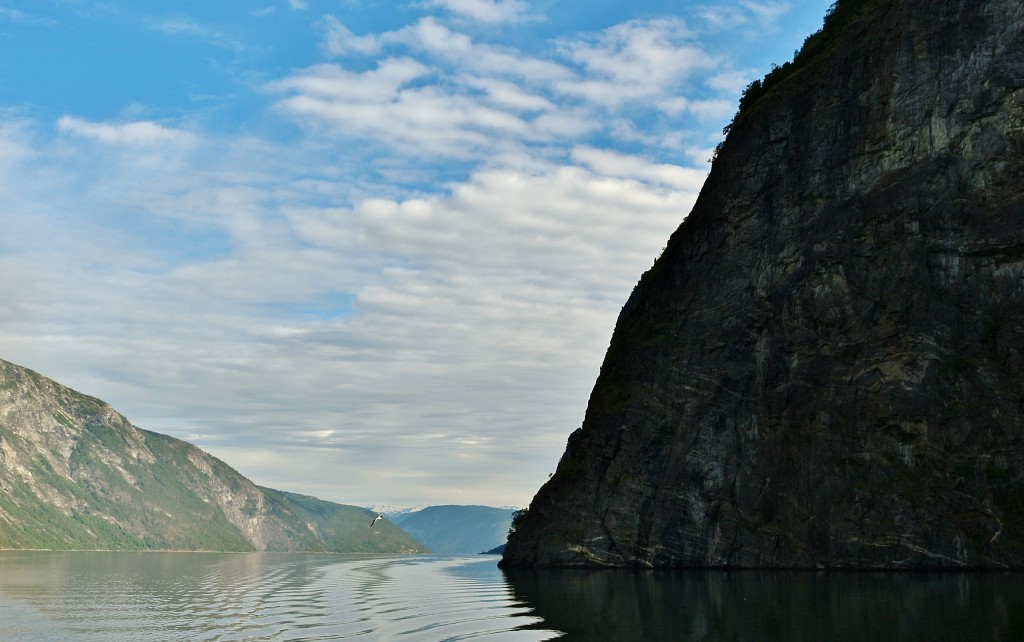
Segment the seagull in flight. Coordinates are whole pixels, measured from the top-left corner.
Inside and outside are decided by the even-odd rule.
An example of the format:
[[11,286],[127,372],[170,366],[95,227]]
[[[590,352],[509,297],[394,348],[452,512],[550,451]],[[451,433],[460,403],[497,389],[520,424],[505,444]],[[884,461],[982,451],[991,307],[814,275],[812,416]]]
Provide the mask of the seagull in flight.
[[371,529],[379,520],[383,519],[383,515],[379,514],[372,520],[372,521],[370,525]]

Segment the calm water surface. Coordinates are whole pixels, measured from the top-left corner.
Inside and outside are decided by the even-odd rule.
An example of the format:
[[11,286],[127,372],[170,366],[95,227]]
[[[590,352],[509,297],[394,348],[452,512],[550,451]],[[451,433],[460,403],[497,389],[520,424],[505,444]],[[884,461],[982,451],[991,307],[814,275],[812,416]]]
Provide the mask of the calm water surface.
[[376,558],[363,556],[282,554],[125,553],[44,553],[0,552],[0,640],[95,642],[183,641],[336,640],[359,638],[367,640],[544,640],[558,636],[554,631],[518,629],[540,623],[529,607],[516,599],[497,567],[494,555],[461,558],[425,556]]
[[987,573],[930,575],[870,573],[531,571],[501,573],[494,557],[377,557],[328,555],[1,552],[0,557],[0,640],[43,642],[246,640],[549,640],[797,641],[802,640],[1024,640],[1024,575]]

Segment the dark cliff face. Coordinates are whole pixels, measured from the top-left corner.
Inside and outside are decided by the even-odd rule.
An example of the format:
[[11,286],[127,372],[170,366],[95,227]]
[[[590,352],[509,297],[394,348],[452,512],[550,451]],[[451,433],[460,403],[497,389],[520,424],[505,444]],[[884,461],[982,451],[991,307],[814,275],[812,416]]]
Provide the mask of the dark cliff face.
[[1024,566],[1024,4],[1017,0],[845,0],[837,8],[850,14],[817,53],[770,86],[736,117],[697,203],[623,309],[581,428],[571,435],[562,462],[517,525],[505,551],[504,565],[561,565],[911,568]]

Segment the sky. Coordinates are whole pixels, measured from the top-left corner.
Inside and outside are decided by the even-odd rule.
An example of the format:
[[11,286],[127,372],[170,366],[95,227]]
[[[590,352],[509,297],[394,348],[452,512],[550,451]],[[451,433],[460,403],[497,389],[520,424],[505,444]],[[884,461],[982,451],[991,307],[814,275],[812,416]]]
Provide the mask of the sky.
[[569,434],[580,425],[618,313],[633,287],[691,208],[744,86],[790,58],[820,25],[831,0],[591,0],[580,2],[545,0],[273,0],[239,1],[0,0],[0,332],[0,356],[111,404],[135,425],[189,441],[219,457],[258,484],[359,506],[453,504],[524,507],[556,467]]

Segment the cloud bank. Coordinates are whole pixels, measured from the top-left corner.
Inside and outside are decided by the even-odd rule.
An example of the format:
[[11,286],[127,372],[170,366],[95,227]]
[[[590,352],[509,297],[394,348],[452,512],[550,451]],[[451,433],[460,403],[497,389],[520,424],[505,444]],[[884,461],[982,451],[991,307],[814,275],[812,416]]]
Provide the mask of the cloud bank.
[[[19,107],[0,112],[1,297],[0,354],[113,403],[138,425],[189,440],[223,458],[259,483],[347,503],[525,505],[556,464],[569,432],[579,425],[619,308],[691,207],[707,172],[706,160],[750,70],[725,49],[712,47],[708,38],[731,27],[768,29],[787,9],[780,3],[741,2],[684,16],[632,18],[588,31],[565,30],[530,47],[519,47],[500,30],[541,28],[546,18],[520,0],[430,0],[403,26],[375,30],[347,25],[344,17],[306,2],[289,2],[320,40],[306,63],[248,77],[256,118],[244,127],[218,128],[201,112],[155,119],[140,108],[96,119],[66,106],[50,121]],[[156,23],[168,38],[215,34],[225,42],[242,42],[239,34],[184,18]],[[224,56],[258,49],[241,43]]]

